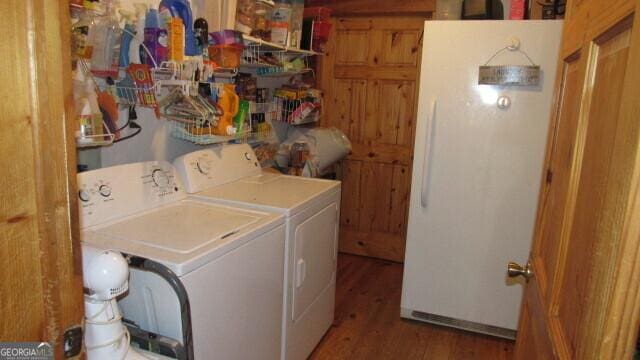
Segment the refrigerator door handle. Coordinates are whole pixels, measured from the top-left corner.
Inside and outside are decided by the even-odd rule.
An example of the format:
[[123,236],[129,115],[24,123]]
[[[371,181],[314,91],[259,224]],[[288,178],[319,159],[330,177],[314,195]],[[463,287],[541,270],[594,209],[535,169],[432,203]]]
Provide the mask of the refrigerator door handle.
[[428,202],[428,195],[429,191],[428,186],[430,177],[430,162],[434,132],[435,121],[437,101],[435,97],[431,103],[430,114],[425,127],[426,131],[425,136],[425,144],[422,173],[421,192],[421,206],[426,209]]

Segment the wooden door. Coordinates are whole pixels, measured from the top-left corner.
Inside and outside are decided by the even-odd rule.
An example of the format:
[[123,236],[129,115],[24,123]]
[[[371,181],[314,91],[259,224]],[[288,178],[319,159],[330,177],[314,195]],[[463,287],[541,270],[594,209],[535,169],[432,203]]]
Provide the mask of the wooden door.
[[541,190],[535,235],[530,260],[533,276],[527,284],[522,306],[516,349],[516,359],[619,359],[632,357],[637,332],[640,297],[640,155],[640,19],[640,0],[599,1],[593,0],[569,1],[563,37],[556,90],[556,96]]
[[422,36],[424,21],[423,17],[344,17],[334,19],[332,34],[327,53],[322,61],[322,87],[325,92],[325,115],[323,119],[323,126],[334,126],[346,133],[353,145],[353,151],[342,164],[342,192],[341,225],[339,247],[340,251],[403,262],[404,258],[406,228],[411,174]]
[[0,296],[0,339],[4,342],[31,341],[45,341],[55,344],[56,358],[63,358],[62,338],[65,330],[81,323],[83,312],[82,279],[77,226],[75,175],[74,119],[71,87],[68,1],[2,0],[0,10],[3,14],[0,66],[1,83],[0,90],[0,146],[2,175],[0,179],[0,258],[2,262],[0,273],[2,288]]

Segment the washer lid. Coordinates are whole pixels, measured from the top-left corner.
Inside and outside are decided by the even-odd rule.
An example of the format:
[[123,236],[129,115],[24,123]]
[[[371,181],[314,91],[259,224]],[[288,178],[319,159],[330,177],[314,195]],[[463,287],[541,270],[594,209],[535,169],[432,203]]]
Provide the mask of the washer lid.
[[102,235],[132,242],[142,245],[183,254],[190,253],[215,241],[229,237],[244,228],[258,222],[261,218],[256,214],[219,206],[211,206],[205,203],[190,201],[183,201],[149,212],[134,216],[97,230]]
[[236,202],[241,202],[282,209],[294,209],[314,199],[323,193],[338,190],[341,182],[329,180],[307,178],[267,173],[246,178],[211,188],[196,194],[200,196],[211,197]]

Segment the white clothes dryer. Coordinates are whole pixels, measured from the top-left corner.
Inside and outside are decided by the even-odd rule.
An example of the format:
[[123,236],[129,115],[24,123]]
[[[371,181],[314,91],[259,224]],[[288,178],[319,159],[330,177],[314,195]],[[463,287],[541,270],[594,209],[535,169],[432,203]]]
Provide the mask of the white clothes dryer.
[[332,324],[334,317],[337,250],[341,185],[339,181],[305,178],[262,172],[253,150],[248,144],[220,146],[187,154],[174,160],[174,165],[184,182],[187,192],[197,199],[263,211],[277,211],[285,215],[286,233],[285,251],[284,302],[282,338],[282,359],[293,360],[306,359]]

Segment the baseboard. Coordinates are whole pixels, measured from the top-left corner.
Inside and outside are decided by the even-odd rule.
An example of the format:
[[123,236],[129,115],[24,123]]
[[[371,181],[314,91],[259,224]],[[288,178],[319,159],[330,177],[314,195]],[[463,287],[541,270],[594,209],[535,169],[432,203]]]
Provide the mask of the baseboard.
[[515,330],[489,325],[443,316],[413,310],[404,308],[401,308],[401,317],[414,320],[435,324],[488,335],[513,340],[515,339],[517,333]]

